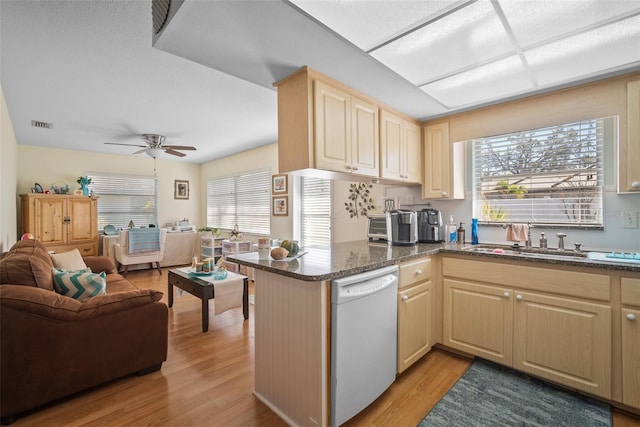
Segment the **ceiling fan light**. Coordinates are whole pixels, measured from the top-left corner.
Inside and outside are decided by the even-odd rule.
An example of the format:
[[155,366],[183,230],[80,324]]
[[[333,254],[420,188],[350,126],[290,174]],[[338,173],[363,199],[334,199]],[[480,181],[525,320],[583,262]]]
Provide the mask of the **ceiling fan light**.
[[150,157],[154,158],[154,159],[160,156],[160,154],[164,152],[164,150],[159,148],[149,148],[145,150],[145,153]]

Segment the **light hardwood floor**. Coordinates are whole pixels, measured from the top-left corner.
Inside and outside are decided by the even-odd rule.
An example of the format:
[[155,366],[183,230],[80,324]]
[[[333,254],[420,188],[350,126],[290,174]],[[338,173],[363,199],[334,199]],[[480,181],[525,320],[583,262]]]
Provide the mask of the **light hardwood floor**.
[[[169,342],[168,359],[159,371],[143,376],[131,376],[60,401],[18,418],[13,426],[275,426],[286,426],[284,422],[253,396],[254,329],[252,306],[249,321],[244,323],[241,310],[231,310],[215,317],[211,311],[209,332],[201,333],[200,300],[188,295],[175,298],[174,307],[169,310]],[[365,410],[345,425],[350,426],[401,426],[414,427],[466,370],[470,365],[471,361],[436,349],[404,372],[384,394]],[[127,278],[139,287],[158,289],[166,293],[167,268],[160,276],[156,270],[132,271]],[[615,411],[614,427],[640,426],[640,419]]]

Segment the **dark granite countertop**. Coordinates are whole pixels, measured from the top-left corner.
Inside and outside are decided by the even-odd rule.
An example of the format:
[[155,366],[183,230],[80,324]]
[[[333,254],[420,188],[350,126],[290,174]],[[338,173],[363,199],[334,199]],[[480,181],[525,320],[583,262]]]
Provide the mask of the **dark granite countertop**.
[[360,273],[410,260],[440,253],[463,255],[476,258],[506,259],[529,263],[551,264],[633,272],[640,272],[640,264],[596,261],[585,258],[562,257],[556,260],[550,255],[536,257],[534,253],[526,257],[518,255],[472,252],[468,250],[472,245],[426,244],[420,243],[414,246],[393,246],[386,243],[362,240],[332,244],[328,246],[315,246],[302,249],[303,255],[289,261],[259,260],[257,252],[232,255],[228,255],[228,260],[250,267],[283,275],[305,281],[316,281],[331,280]]

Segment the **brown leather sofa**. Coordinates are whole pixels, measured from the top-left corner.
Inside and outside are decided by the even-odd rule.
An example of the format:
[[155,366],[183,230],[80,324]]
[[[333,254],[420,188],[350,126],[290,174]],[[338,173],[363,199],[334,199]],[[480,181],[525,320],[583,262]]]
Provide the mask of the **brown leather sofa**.
[[0,410],[3,424],[14,422],[17,414],[117,378],[134,373],[143,374],[160,369],[167,357],[168,329],[168,308],[161,300],[163,293],[154,290],[137,288],[116,272],[113,262],[107,257],[84,257],[85,264],[95,273],[106,272],[106,294],[79,301],[55,292],[52,271],[53,263],[45,247],[36,240],[24,240],[15,244],[0,260]]

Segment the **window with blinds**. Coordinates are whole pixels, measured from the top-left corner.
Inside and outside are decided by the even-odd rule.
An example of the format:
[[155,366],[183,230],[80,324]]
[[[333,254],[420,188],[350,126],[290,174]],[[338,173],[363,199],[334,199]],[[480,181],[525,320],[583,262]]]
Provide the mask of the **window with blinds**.
[[475,217],[486,223],[510,223],[529,222],[537,224],[565,226],[603,226],[603,173],[604,119],[596,119],[490,137],[473,141],[473,212]]
[[92,181],[89,187],[95,196],[99,196],[98,207],[98,230],[103,230],[105,225],[111,225],[117,228],[126,228],[131,220],[137,226],[147,226],[151,224],[157,224],[157,178],[150,176],[139,176],[99,173],[90,172],[86,174]]
[[231,177],[218,178],[207,181],[207,226],[225,229],[233,229],[236,224],[241,232],[265,235],[270,235],[270,193],[271,177],[269,169]]
[[300,243],[303,247],[315,245],[327,245],[331,243],[331,181],[326,179],[322,179],[306,177],[301,177],[301,222]]

